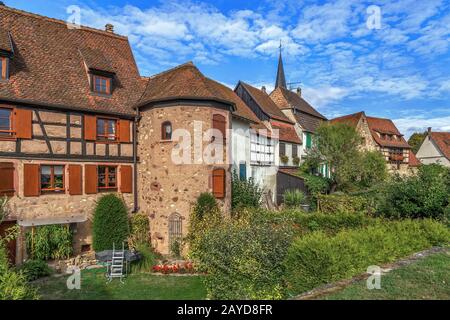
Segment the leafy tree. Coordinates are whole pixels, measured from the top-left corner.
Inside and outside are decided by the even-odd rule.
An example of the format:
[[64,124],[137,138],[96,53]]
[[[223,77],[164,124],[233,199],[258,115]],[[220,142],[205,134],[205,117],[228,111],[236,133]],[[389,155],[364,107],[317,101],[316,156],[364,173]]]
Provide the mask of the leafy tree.
[[255,181],[251,178],[244,180],[240,179],[235,170],[232,176],[232,207],[233,211],[243,208],[256,208],[260,206],[262,194],[262,190]]
[[412,148],[413,153],[416,154],[418,151],[427,134],[427,132],[421,133],[417,133],[417,132],[412,134],[408,141],[408,143]]
[[109,194],[102,197],[98,202],[94,213],[93,224],[93,247],[95,251],[109,250],[113,248],[113,243],[117,246],[121,246],[127,239],[129,235],[129,227],[127,211],[126,207],[123,201],[114,194]]

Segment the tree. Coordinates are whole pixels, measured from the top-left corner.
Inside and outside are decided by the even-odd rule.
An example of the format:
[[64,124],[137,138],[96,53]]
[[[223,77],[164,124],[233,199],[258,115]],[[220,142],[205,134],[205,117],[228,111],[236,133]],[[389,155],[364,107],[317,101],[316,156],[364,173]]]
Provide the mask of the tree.
[[427,132],[421,133],[417,133],[417,132],[412,134],[408,141],[408,143],[412,148],[413,153],[416,154],[418,151],[426,136],[427,136]]
[[383,181],[387,176],[387,170],[385,162],[381,154],[377,152],[370,152],[361,150],[362,138],[354,127],[340,123],[335,124],[325,123],[319,127],[314,138],[315,142],[313,147],[308,153],[308,162],[310,167],[316,166],[320,163],[328,163],[331,169],[331,176],[332,184],[331,191],[341,190],[342,191],[354,191],[368,188]]

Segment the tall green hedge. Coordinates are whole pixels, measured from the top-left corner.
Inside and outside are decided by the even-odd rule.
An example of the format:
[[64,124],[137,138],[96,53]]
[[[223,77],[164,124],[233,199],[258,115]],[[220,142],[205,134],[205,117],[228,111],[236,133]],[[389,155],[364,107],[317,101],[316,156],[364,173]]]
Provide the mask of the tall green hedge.
[[93,247],[95,251],[111,250],[113,247],[113,242],[116,246],[116,248],[121,247],[123,242],[126,242],[129,235],[129,227],[127,209],[123,201],[114,194],[109,194],[104,196],[99,200],[95,209],[93,221]]
[[321,231],[312,233],[299,238],[292,243],[285,261],[286,274],[285,279],[291,295],[302,293],[324,284],[351,277],[366,271],[369,266],[391,262],[421,250],[434,246],[448,243],[450,239],[450,230],[440,223],[432,220],[405,220],[393,222],[385,222],[359,229],[341,231],[335,236],[331,237]]

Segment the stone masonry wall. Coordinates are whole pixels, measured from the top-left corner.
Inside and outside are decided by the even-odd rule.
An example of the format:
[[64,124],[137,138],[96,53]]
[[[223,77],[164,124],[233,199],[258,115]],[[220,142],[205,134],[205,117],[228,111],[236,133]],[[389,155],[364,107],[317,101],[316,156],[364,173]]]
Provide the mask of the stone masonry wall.
[[[181,147],[177,141],[161,141],[161,124],[166,121],[171,121],[173,131],[180,129],[186,129],[191,134],[191,152],[194,153],[194,121],[202,121],[202,131],[204,132],[212,127],[212,118],[215,113],[225,115],[229,129],[231,125],[230,113],[221,109],[211,107],[181,106],[171,106],[162,108],[153,108],[142,112],[138,132],[138,153],[140,161],[138,165],[138,190],[140,211],[149,215],[151,223],[151,236],[152,244],[157,251],[164,254],[169,253],[169,218],[171,214],[178,213],[182,218],[182,235],[186,235],[188,231],[190,213],[194,202],[202,192],[212,192],[212,170],[216,168],[224,168],[226,172],[226,197],[222,200],[218,200],[224,212],[229,212],[231,200],[231,166],[227,164],[175,164],[172,160],[172,149]],[[203,149],[210,141],[203,141]],[[192,153],[190,158],[194,159]]]

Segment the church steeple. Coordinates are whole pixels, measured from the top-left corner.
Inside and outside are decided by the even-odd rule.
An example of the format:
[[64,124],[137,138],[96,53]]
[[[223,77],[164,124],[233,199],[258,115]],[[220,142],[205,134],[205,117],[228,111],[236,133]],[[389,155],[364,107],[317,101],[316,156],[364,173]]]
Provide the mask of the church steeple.
[[280,40],[280,45],[279,49],[280,49],[279,57],[277,74],[275,86],[275,89],[279,87],[281,87],[287,89],[286,79],[285,76],[283,63],[282,56],[282,47],[281,42]]

